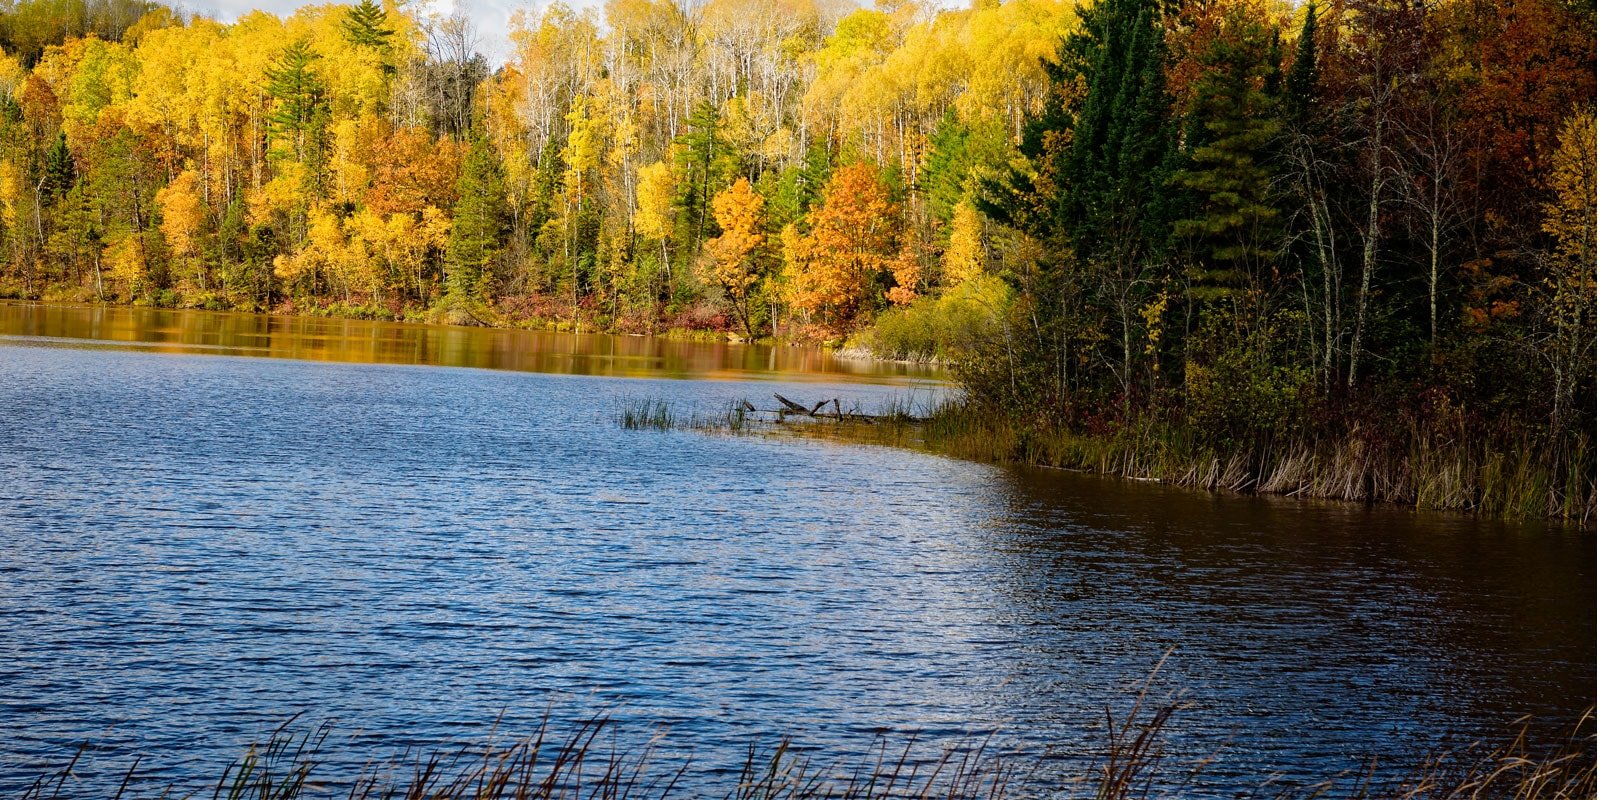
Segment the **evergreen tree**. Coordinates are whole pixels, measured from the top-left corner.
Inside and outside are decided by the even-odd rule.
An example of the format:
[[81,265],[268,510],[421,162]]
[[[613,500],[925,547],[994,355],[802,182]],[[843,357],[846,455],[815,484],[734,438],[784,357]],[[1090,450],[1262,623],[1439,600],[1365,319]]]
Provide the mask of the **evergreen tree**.
[[1215,40],[1201,59],[1203,71],[1194,86],[1194,98],[1187,117],[1187,166],[1173,175],[1172,183],[1190,196],[1189,214],[1173,223],[1173,235],[1190,248],[1189,282],[1191,295],[1202,302],[1237,296],[1241,290],[1261,287],[1264,269],[1276,255],[1278,210],[1272,205],[1271,149],[1281,128],[1273,99],[1268,93],[1276,68],[1272,61],[1273,43],[1271,32],[1239,10],[1232,10],[1225,21],[1225,34]]
[[1157,243],[1164,241],[1167,226],[1166,183],[1173,166],[1176,139],[1164,73],[1166,46],[1155,0],[1101,0],[1084,13],[1082,29],[1066,38],[1055,80],[1087,87],[1070,130],[1071,142],[1058,153],[1059,200],[1054,213],[1054,228],[1064,233],[1080,260],[1116,268],[1153,262]]
[[808,147],[802,160],[775,174],[770,172],[763,174],[758,184],[762,194],[769,199],[765,206],[775,230],[791,223],[802,223],[805,215],[821,201],[823,191],[832,173],[829,151],[823,142],[817,141]]
[[45,153],[42,193],[47,197],[64,195],[76,182],[76,170],[64,133],[59,133],[53,145]]
[[1274,25],[1270,29],[1270,41],[1267,58],[1268,71],[1263,80],[1263,89],[1267,97],[1275,101],[1281,100],[1283,89],[1284,74],[1282,70],[1283,61],[1281,31],[1278,26]]
[[269,119],[275,134],[288,140],[293,149],[292,156],[302,162],[310,160],[320,149],[322,129],[326,126],[328,114],[325,84],[312,65],[318,57],[305,39],[294,41],[285,48],[274,65],[267,70],[268,92],[276,101],[275,109]]
[[1284,93],[1284,110],[1291,125],[1301,127],[1308,121],[1314,101],[1317,83],[1319,79],[1316,46],[1317,22],[1317,0],[1311,0],[1306,4],[1302,28],[1296,47],[1295,59],[1285,80]]
[[1005,163],[1009,148],[1008,137],[1003,125],[994,120],[977,120],[963,124],[952,111],[948,111],[929,138],[929,150],[919,183],[933,217],[943,223],[949,223],[958,204],[968,197],[985,170]]
[[[1166,46],[1157,0],[1100,0],[1083,11],[1081,27],[1060,45],[1057,64],[1048,68],[1051,83],[1043,111],[1031,120],[1020,147],[1033,165],[1032,174],[1014,171],[1006,184],[987,183],[981,209],[999,220],[1026,230],[1047,243],[1052,254],[1026,286],[1036,309],[1049,391],[1063,397],[1071,388],[1093,386],[1129,397],[1133,391],[1144,307],[1157,287],[1174,210],[1168,181],[1178,157],[1171,99],[1165,83]],[[1114,385],[1107,385],[1085,371],[1098,362],[1114,364]],[[1086,348],[1108,345],[1113,351],[1088,357]]]
[[704,240],[718,233],[711,207],[711,199],[719,189],[727,184],[734,167],[732,149],[720,132],[720,119],[715,107],[708,102],[700,102],[688,119],[688,131],[678,139],[681,149],[677,160],[680,194],[675,206],[681,231],[677,240],[689,258],[698,253]]
[[342,25],[346,38],[355,45],[386,52],[390,45],[390,38],[394,35],[394,31],[386,27],[387,13],[381,5],[371,0],[363,0],[358,4],[350,9]]
[[453,210],[453,220],[445,258],[447,290],[462,299],[481,300],[487,293],[486,288],[493,276],[491,266],[502,246],[506,226],[505,191],[500,167],[487,139],[481,135],[474,138],[457,183],[458,199]]

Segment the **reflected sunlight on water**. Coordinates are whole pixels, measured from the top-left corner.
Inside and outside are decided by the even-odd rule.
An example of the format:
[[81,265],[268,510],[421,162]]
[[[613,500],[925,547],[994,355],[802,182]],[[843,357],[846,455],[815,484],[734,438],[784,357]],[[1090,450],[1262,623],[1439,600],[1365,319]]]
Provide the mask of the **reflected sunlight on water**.
[[[412,749],[532,729],[552,706],[561,717],[609,711],[635,743],[666,726],[662,758],[696,757],[688,785],[740,764],[750,743],[788,734],[823,759],[861,757],[879,732],[941,746],[998,729],[1005,744],[1080,759],[1099,742],[1091,726],[1173,645],[1159,690],[1186,689],[1197,702],[1176,728],[1175,753],[1219,758],[1195,793],[1229,797],[1271,771],[1313,780],[1384,757],[1405,758],[1444,734],[1497,737],[1521,714],[1566,724],[1595,698],[1593,534],[1342,504],[1215,495],[1055,471],[999,468],[895,449],[773,437],[622,430],[617,410],[643,398],[699,409],[778,391],[808,399],[822,393],[870,404],[913,389],[926,374],[852,375],[822,353],[572,337],[568,354],[521,352],[538,334],[120,310],[44,310],[21,326],[16,305],[0,305],[8,336],[99,336],[183,351],[0,345],[0,796],[9,796],[89,742],[80,789],[113,787],[136,755],[153,783],[200,787],[247,744],[293,714],[342,723],[328,753],[334,773]],[[206,346],[361,360],[653,375],[637,379],[193,355]],[[660,380],[710,374],[739,380]]]

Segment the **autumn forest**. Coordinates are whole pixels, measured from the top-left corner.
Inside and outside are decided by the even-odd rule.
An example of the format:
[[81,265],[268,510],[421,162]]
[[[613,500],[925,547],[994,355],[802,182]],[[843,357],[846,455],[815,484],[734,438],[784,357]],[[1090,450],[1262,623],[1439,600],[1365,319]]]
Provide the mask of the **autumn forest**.
[[[1070,464],[1108,459],[1062,442],[1121,437],[1123,471],[1264,489],[1301,457],[1305,493],[1578,517],[1592,514],[1595,387],[1595,22],[1593,5],[1562,0],[1006,0],[947,10],[909,0],[863,8],[837,0],[611,0],[595,11],[553,3],[516,16],[507,63],[489,63],[470,20],[391,3],[307,6],[285,19],[257,11],[225,24],[142,0],[0,0],[0,297],[644,333],[703,331],[749,339],[846,344],[890,358],[938,358],[954,365],[972,408],[1000,410],[1017,432],[1010,456]],[[1194,463],[1223,463],[1197,478]]]

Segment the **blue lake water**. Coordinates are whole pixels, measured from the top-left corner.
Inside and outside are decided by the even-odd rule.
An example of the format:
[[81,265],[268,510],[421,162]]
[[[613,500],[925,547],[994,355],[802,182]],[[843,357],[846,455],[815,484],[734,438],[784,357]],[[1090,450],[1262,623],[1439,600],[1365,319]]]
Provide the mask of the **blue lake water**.
[[[979,465],[909,451],[798,438],[622,430],[616,415],[630,399],[662,399],[688,410],[781,392],[806,401],[836,396],[869,406],[891,396],[929,397],[931,373],[837,365],[819,354],[674,349],[671,365],[634,344],[588,345],[584,371],[604,375],[628,347],[631,378],[538,372],[533,340],[499,339],[507,369],[444,368],[440,357],[305,360],[195,354],[285,355],[277,345],[239,353],[237,343],[97,335],[38,307],[4,306],[0,312],[0,796],[13,796],[87,744],[70,796],[104,794],[142,754],[136,788],[198,789],[285,718],[335,722],[325,773],[333,781],[375,758],[531,730],[547,712],[562,720],[607,712],[626,747],[662,732],[659,758],[695,761],[685,786],[711,786],[756,743],[788,736],[822,760],[854,763],[882,736],[935,749],[996,731],[1003,746],[1052,752],[1064,769],[1076,767],[1101,737],[1094,727],[1171,648],[1156,691],[1188,693],[1172,747],[1180,758],[1217,758],[1193,792],[1226,797],[1273,772],[1311,781],[1379,759],[1399,764],[1444,736],[1501,738],[1524,713],[1548,730],[1576,721],[1595,693],[1595,545],[1592,531],[1286,499],[1223,496],[1067,473]],[[165,331],[216,322],[164,316]]]

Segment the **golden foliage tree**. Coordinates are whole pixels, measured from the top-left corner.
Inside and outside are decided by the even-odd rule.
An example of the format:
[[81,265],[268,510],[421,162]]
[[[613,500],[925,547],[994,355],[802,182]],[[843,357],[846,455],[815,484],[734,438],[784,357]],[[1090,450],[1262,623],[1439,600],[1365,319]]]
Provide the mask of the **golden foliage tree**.
[[661,265],[670,284],[671,268],[669,250],[669,241],[674,224],[673,211],[677,190],[671,168],[664,161],[657,161],[639,169],[636,196],[635,231],[644,238],[658,242],[660,249]]
[[[905,267],[897,263],[900,251],[896,244],[899,210],[872,166],[859,162],[838,169],[824,189],[823,202],[807,216],[809,230],[804,233],[792,226],[784,232],[790,300],[798,308],[820,317],[823,323],[840,330],[854,322],[858,314],[877,305],[876,291],[899,266],[903,278],[912,277]],[[912,286],[900,286],[910,292]]]
[[762,277],[760,252],[766,241],[763,225],[764,198],[752,189],[747,179],[741,177],[729,188],[717,194],[712,203],[714,216],[722,231],[721,235],[705,242],[700,268],[701,279],[721,287],[749,337],[755,338],[750,309],[751,296]]
[[980,212],[967,200],[956,205],[952,216],[950,239],[943,256],[944,281],[947,286],[958,286],[982,274],[985,255],[983,237],[983,221]]
[[[192,170],[184,170],[155,196],[162,213],[161,230],[171,254],[185,264],[199,263],[197,257],[200,252],[200,240],[205,222],[205,209],[199,194],[199,176]],[[195,272],[197,283],[204,289],[204,266],[198,266]]]
[[1593,382],[1595,376],[1596,242],[1596,136],[1594,112],[1588,109],[1569,119],[1559,137],[1559,149],[1555,152],[1547,182],[1555,198],[1545,205],[1544,229],[1556,242],[1546,283],[1551,293],[1550,314],[1555,334],[1550,343],[1556,379],[1551,423],[1560,429],[1578,383]]

